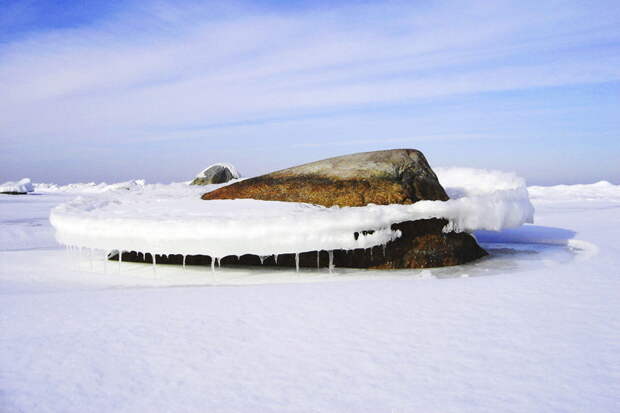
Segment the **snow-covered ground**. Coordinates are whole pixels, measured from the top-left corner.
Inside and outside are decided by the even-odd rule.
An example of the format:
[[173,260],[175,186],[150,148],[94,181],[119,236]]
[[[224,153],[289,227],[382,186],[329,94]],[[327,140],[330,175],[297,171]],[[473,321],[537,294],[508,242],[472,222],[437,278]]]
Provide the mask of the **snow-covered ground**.
[[[530,197],[536,209],[535,224],[498,232],[477,232],[477,236],[492,256],[466,266],[418,271],[308,270],[253,268],[222,268],[215,272],[205,267],[157,266],[133,263],[106,263],[101,256],[89,258],[90,251],[67,251],[58,245],[48,219],[51,209],[81,193],[140,192],[145,182],[133,181],[115,185],[34,186],[35,194],[23,196],[0,195],[0,411],[72,412],[213,411],[552,412],[615,412],[620,402],[620,187],[605,182],[583,186],[529,187]],[[203,191],[186,186],[182,191]],[[441,182],[449,182],[445,170]]]

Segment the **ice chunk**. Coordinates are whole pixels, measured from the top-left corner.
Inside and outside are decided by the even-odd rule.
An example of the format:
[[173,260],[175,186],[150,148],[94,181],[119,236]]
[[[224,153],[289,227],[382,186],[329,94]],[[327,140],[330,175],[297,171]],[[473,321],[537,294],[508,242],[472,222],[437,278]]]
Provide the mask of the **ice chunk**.
[[24,178],[19,181],[15,182],[6,182],[0,185],[0,193],[11,193],[24,194],[35,191],[34,190],[33,186],[29,178]]

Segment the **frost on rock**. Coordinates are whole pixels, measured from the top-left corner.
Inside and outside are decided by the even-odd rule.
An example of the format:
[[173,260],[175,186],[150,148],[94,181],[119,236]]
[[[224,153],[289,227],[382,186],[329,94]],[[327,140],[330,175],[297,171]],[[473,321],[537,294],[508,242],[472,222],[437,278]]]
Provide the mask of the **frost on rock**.
[[107,251],[136,251],[155,254],[207,255],[211,257],[251,254],[262,256],[302,252],[363,249],[383,245],[400,237],[400,231],[391,229],[392,224],[431,218],[446,218],[450,229],[470,232],[481,229],[498,231],[504,228],[516,227],[533,220],[533,209],[523,180],[512,174],[457,168],[438,168],[437,173],[452,199],[445,201],[420,201],[413,204],[369,205],[362,207],[325,207],[301,203],[252,200],[248,199],[203,201],[199,198],[205,187],[198,188],[181,184],[161,185],[144,185],[132,191],[115,191],[109,190],[81,196],[52,210],[50,220],[56,231],[56,238],[61,244]]
[[0,185],[0,193],[9,194],[26,194],[34,191],[33,186],[29,178],[25,178],[21,180],[16,182],[6,182]]

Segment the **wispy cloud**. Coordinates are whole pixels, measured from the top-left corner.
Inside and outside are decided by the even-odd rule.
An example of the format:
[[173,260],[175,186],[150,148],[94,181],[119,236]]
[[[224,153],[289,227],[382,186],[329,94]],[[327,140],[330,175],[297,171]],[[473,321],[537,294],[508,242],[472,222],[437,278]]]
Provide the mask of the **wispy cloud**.
[[369,105],[393,105],[452,95],[620,80],[620,54],[608,45],[620,42],[618,10],[586,3],[558,1],[546,2],[479,1],[464,3],[434,2],[421,6],[395,2],[389,5],[341,6],[314,11],[245,10],[242,6],[215,8],[195,3],[178,6],[159,2],[126,10],[97,25],[38,33],[0,45],[0,129],[3,141],[59,139],[63,141],[146,141],[158,138],[159,131],[202,125],[241,122],[263,117],[302,118],[319,110],[324,113]]

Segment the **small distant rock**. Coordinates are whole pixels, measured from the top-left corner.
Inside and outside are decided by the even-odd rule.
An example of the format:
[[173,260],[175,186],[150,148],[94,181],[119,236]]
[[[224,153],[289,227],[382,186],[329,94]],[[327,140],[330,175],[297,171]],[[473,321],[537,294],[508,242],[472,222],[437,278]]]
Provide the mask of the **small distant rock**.
[[240,178],[240,175],[237,170],[233,165],[226,163],[218,163],[212,165],[201,171],[191,183],[191,185],[203,185],[227,183],[231,180]]

